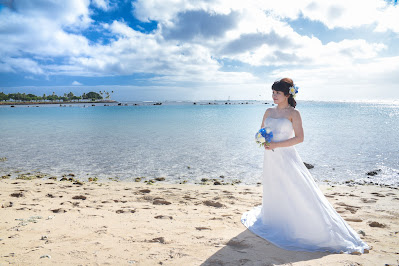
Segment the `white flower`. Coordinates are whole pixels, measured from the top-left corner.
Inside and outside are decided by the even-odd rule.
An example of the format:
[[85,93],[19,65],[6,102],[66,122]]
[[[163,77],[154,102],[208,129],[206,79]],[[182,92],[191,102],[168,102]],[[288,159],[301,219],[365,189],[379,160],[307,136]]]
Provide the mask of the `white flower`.
[[265,142],[266,141],[264,137],[262,136],[260,132],[259,131],[256,135],[256,139],[255,139],[257,143],[260,143],[261,144]]
[[295,94],[295,89],[293,86],[289,88],[289,93],[294,96]]
[[266,133],[269,134],[270,134],[271,131],[270,128],[264,128],[266,129]]

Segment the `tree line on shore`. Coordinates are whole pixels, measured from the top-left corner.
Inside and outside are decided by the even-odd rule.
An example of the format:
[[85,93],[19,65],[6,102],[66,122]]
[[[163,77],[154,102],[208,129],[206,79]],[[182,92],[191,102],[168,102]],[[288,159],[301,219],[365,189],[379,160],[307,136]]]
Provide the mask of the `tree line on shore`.
[[6,101],[21,102],[69,102],[77,101],[78,102],[82,100],[89,101],[107,100],[111,100],[111,95],[113,91],[110,92],[106,91],[99,91],[99,93],[92,91],[88,93],[83,93],[82,95],[78,96],[71,92],[62,94],[64,96],[57,96],[54,91],[51,95],[42,94],[42,96],[38,96],[30,93],[29,94],[23,93],[13,93],[5,94],[4,92],[0,92],[0,101],[2,102]]

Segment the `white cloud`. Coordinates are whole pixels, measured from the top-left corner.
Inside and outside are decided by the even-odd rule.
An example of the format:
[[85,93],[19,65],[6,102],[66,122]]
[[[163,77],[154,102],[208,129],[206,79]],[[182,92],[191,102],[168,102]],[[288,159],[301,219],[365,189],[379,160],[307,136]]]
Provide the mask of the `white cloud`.
[[83,85],[83,84],[77,81],[73,81],[72,84],[72,85],[77,86]]
[[[224,91],[230,85],[238,95],[250,89],[263,87],[264,77],[272,79],[283,74],[300,77],[310,89],[313,85],[307,81],[318,77],[312,84],[334,84],[343,88],[354,82],[348,76],[371,81],[365,85],[371,88],[384,73],[377,70],[369,70],[368,67],[386,69],[388,73],[398,69],[391,59],[396,57],[380,59],[381,53],[389,48],[382,42],[368,42],[362,39],[344,39],[324,44],[315,36],[302,36],[282,19],[296,19],[301,15],[307,19],[322,22],[329,28],[341,28],[350,29],[366,25],[375,25],[375,31],[390,31],[399,32],[398,7],[381,0],[321,1],[304,0],[300,1],[269,1],[253,0],[249,1],[231,0],[208,1],[192,0],[139,0],[132,3],[136,17],[143,21],[157,21],[158,27],[150,33],[138,32],[118,17],[110,24],[102,22],[96,25],[98,32],[109,37],[109,42],[92,43],[84,35],[83,29],[94,29],[89,0],[60,2],[47,0],[31,1],[15,1],[15,11],[4,7],[0,12],[0,71],[16,73],[20,71],[36,75],[61,75],[90,77],[127,75],[146,73],[152,76],[148,81],[159,86],[172,85],[176,88],[185,84],[195,87],[216,88]],[[109,0],[92,0],[92,5],[107,12],[117,7],[117,2]],[[228,61],[244,66],[235,72],[224,72],[223,63]],[[259,74],[259,69],[267,67],[272,71]],[[329,77],[346,82],[329,81]],[[73,85],[82,85],[75,80]],[[372,74],[379,78],[371,79]]]
[[375,22],[375,15],[377,11],[377,8],[381,6],[380,1],[356,0],[348,1],[338,0],[333,2],[327,1],[317,1],[311,2],[304,8],[299,9],[305,17],[311,20],[319,21],[325,24],[330,29],[337,27],[346,28],[350,28],[357,27]]
[[40,67],[38,63],[30,59],[26,58],[16,58],[6,57],[2,59],[1,59],[10,71],[15,73],[18,72],[26,73],[39,74],[44,74],[44,70]]
[[340,55],[353,59],[366,59],[373,58],[377,56],[379,52],[386,48],[385,44],[379,43],[368,43],[364,40],[344,40],[340,42],[331,42],[325,45],[325,47],[328,52],[326,56],[331,57],[329,56]]
[[45,0],[27,1],[23,1],[13,0],[13,8],[20,14],[26,17],[33,18],[39,18],[47,20],[51,24],[56,24],[61,25],[70,29],[84,28],[88,26],[92,21],[89,16],[89,11],[88,7],[91,0],[79,0],[59,1]]
[[[254,66],[296,64],[320,64],[331,63],[330,60],[348,63],[354,59],[374,57],[384,48],[384,44],[369,44],[362,40],[344,40],[339,43],[330,43],[324,46],[318,39],[299,35],[287,24],[280,21],[278,17],[268,15],[263,10],[272,10],[281,12],[281,16],[295,16],[302,8],[298,3],[290,5],[286,2],[263,5],[258,0],[244,4],[239,1],[232,1],[228,9],[225,2],[177,1],[155,0],[151,1],[138,1],[134,3],[136,15],[143,20],[158,19],[161,26],[156,32],[146,34],[136,31],[123,22],[115,21],[111,24],[102,24],[104,30],[114,35],[116,39],[107,45],[96,44],[91,46],[86,38],[78,34],[68,33],[63,30],[63,22],[72,27],[70,23],[79,25],[79,16],[87,17],[81,20],[89,22],[88,2],[71,1],[64,12],[53,3],[43,11],[37,5],[16,5],[24,15],[10,12],[4,16],[13,30],[9,34],[1,35],[4,39],[12,40],[0,48],[8,56],[19,56],[20,50],[46,58],[65,57],[64,65],[56,66],[49,64],[44,68],[56,75],[58,69],[61,74],[68,74],[68,70],[74,70],[69,74],[76,75],[116,75],[121,74],[126,75],[139,72],[155,72],[161,75],[168,75],[195,72],[199,73],[201,69],[217,71],[221,66],[215,59],[219,58],[237,60]],[[330,12],[330,21],[348,9],[339,9],[340,1],[335,4],[335,9],[325,1],[312,4],[309,0],[301,3],[309,3],[305,8],[309,15]],[[110,1],[94,1],[94,5],[104,8],[110,6]],[[60,18],[53,23],[48,22],[55,16],[49,11],[54,11]],[[20,35],[30,41],[21,41]],[[329,16],[321,16],[321,20]],[[76,7],[75,13],[72,8]]]
[[105,11],[107,11],[111,9],[113,5],[109,0],[92,0],[93,5]]
[[301,14],[306,18],[315,21],[319,21],[326,25],[329,29],[338,28],[344,28],[349,29],[359,27],[363,25],[376,25],[375,31],[384,31],[391,30],[395,32],[399,32],[399,23],[397,23],[399,15],[399,6],[384,0],[337,0],[333,1],[323,0],[318,1],[310,0],[297,1],[287,0],[275,1],[264,6],[264,9],[271,10],[278,16],[295,19]]
[[[134,14],[139,20],[147,22],[152,20],[159,21],[169,22],[174,18],[176,14],[182,11],[193,10],[193,2],[182,0],[167,1],[157,0],[140,0],[132,3],[134,10]],[[198,9],[200,9],[201,1],[195,1],[198,5]]]
[[236,27],[237,22],[239,18],[239,13],[233,12],[226,14],[209,13],[203,10],[197,10],[195,11],[187,11],[183,13],[179,13],[173,21],[173,25],[165,26],[163,30],[163,35],[165,39],[173,39],[181,41],[194,41],[197,39],[204,39],[223,38],[226,32]]
[[[4,8],[0,10],[0,58],[0,62],[13,61],[17,57],[29,56],[46,60],[51,60],[58,56],[65,57],[78,54],[85,53],[89,48],[87,39],[79,34],[67,33],[65,29],[75,31],[89,25],[91,21],[88,15],[89,12],[87,7],[88,1],[82,1],[76,0],[72,1],[68,1],[64,4],[52,1],[13,1],[15,10]],[[37,68],[44,68],[36,61],[36,67],[31,69],[33,74],[42,73],[44,71],[38,71]],[[9,64],[9,68],[15,71],[17,66]]]
[[399,33],[399,25],[398,21],[399,15],[399,5],[395,4],[397,5],[388,5],[385,9],[384,7],[383,12],[379,12],[378,15],[378,20],[377,18],[378,23],[376,28],[375,31],[380,32],[385,32],[389,30],[391,30],[397,33]]
[[[347,28],[352,28],[375,23],[377,25],[376,30],[392,30],[398,33],[399,27],[397,20],[399,9],[399,5],[394,5],[384,0],[338,0],[334,1],[322,0],[318,1],[310,0],[303,0],[299,1],[287,0],[274,1],[250,0],[245,1],[233,0],[205,1],[191,0],[193,1],[179,0],[139,0],[133,3],[134,8],[134,13],[139,20],[146,21],[154,20],[162,21],[166,24],[172,21],[180,11],[181,12],[196,10],[202,10],[224,14],[229,13],[233,10],[252,10],[253,15],[257,13],[256,10],[266,12],[270,15],[276,18],[287,18],[296,19],[301,14],[305,17],[315,21],[319,21],[323,23],[331,29],[336,27]],[[254,18],[261,16],[259,12]]]
[[300,92],[297,99],[314,100],[344,100],[348,101],[355,100],[366,100],[399,99],[396,95],[398,90],[399,76],[395,73],[399,73],[399,56],[388,58],[382,58],[370,60],[364,63],[359,63],[337,66],[310,67],[293,69],[280,69],[271,73],[268,79],[272,82],[273,78],[285,76],[295,77],[294,81],[300,88]]

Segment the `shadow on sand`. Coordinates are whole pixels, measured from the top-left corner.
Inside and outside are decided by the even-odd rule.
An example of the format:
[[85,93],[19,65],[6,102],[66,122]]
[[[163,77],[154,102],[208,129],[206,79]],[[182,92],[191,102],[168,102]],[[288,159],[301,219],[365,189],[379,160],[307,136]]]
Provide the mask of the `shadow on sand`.
[[241,233],[227,242],[226,246],[214,254],[205,261],[201,266],[230,265],[244,265],[248,266],[253,265],[280,265],[303,261],[307,261],[321,258],[331,254],[326,252],[313,252],[289,251],[282,249],[259,237],[248,230],[246,230]]

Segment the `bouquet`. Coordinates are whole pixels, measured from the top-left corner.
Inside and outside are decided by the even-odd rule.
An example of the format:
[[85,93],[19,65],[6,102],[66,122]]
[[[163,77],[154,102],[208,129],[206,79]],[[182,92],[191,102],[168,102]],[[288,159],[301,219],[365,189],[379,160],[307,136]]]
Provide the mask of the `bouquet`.
[[255,141],[260,145],[260,147],[270,144],[271,141],[273,137],[273,134],[270,128],[262,128],[256,133],[255,137]]

